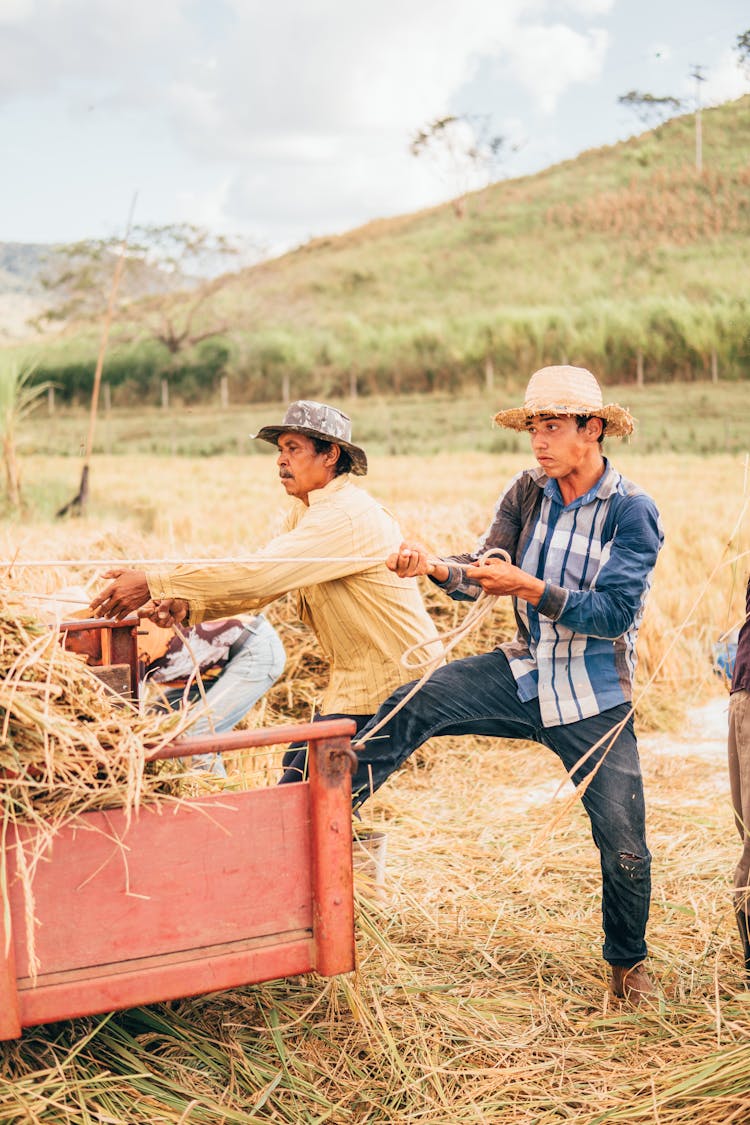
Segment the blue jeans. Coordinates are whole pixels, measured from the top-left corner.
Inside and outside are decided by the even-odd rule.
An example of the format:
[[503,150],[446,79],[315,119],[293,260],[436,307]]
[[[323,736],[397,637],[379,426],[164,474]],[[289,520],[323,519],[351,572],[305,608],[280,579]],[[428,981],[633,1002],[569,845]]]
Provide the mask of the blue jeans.
[[[306,780],[308,775],[308,742],[291,743],[282,760],[284,772],[278,784],[287,784]],[[356,728],[355,739],[373,717],[372,715],[356,715],[345,713],[332,713],[328,714],[315,714],[312,722],[346,718],[355,722]]]
[[[192,735],[227,732],[235,726],[282,674],[285,664],[284,648],[275,630],[263,616],[258,616],[251,626],[249,634],[239,651],[228,661],[219,677],[207,687],[205,704],[197,684],[192,685],[187,700],[196,716],[186,733]],[[226,772],[220,753],[193,756],[191,767],[225,777]],[[177,709],[184,704],[184,692],[180,688],[165,692],[166,699],[172,709]]]
[[[626,703],[579,722],[544,728],[537,700],[521,703],[505,654],[497,651],[454,661],[437,670],[424,686],[359,752],[359,766],[353,781],[353,800],[356,809],[424,742],[433,736],[471,734],[533,741],[547,746],[558,756],[567,772],[574,769],[586,751],[623,721],[624,726],[611,743],[609,738],[572,775],[576,785],[588,776],[602,758],[603,762],[581,798],[590,820],[593,839],[600,853],[602,875],[603,957],[611,964],[632,967],[646,956],[645,932],[650,902],[650,857],[645,838],[645,809],[639,759],[630,706]],[[388,713],[413,685],[404,685],[385,702],[361,735]]]

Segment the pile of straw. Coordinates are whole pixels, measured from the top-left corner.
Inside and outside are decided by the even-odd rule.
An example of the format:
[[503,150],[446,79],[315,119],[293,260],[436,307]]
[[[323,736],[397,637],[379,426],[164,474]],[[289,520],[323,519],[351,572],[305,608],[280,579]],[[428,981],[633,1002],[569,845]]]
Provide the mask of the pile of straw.
[[56,826],[83,812],[117,805],[131,811],[143,798],[174,791],[170,777],[145,770],[146,753],[174,736],[178,717],[143,716],[111,692],[87,667],[84,658],[63,649],[53,628],[17,611],[9,601],[0,604],[0,812],[4,822],[33,821],[41,825]]
[[[641,740],[655,887],[649,928],[650,970],[664,993],[661,1005],[636,1013],[610,1000],[601,955],[600,874],[587,820],[576,803],[559,818],[561,769],[543,747],[467,738],[430,743],[363,808],[367,821],[388,834],[387,904],[359,903],[357,974],[327,981],[309,976],[24,1031],[23,1040],[0,1045],[0,1120],[3,1124],[218,1125],[329,1123],[336,1125],[652,1125],[740,1125],[750,1120],[750,1005],[731,908],[730,881],[739,846],[731,814],[723,755],[700,753],[700,739],[678,731],[657,753]],[[686,466],[678,460],[659,471],[641,465],[627,476],[654,481],[668,534],[641,638],[642,683],[663,668],[640,709],[638,727],[665,730],[675,708],[719,690],[710,668],[710,641],[737,613],[725,570],[714,579],[689,631],[682,628],[701,583],[710,575],[737,516],[730,486],[737,467],[722,463],[720,478],[702,463],[689,480],[692,510],[685,516]],[[393,468],[393,505],[407,534],[456,548],[480,532],[496,493],[485,463],[467,456],[419,464],[419,474]],[[258,523],[240,530],[247,542],[264,541],[262,493],[243,461],[241,473],[188,475],[182,462],[174,469],[174,493],[191,490],[178,532],[185,541],[208,525],[218,534],[234,534],[238,506]],[[298,624],[289,598],[267,609],[287,647],[287,672],[246,720],[254,726],[307,718],[327,676],[309,632]],[[512,625],[502,607],[465,648],[482,652],[506,636]],[[485,488],[470,510],[436,503],[451,490],[441,472],[467,491]],[[129,554],[176,553],[171,537],[156,523],[154,541],[126,544]],[[426,589],[439,627],[451,626],[462,610]],[[94,536],[82,547],[77,527],[75,557],[105,553],[110,545]],[[241,554],[246,544],[216,538],[216,552]],[[217,490],[226,479],[226,520],[217,515]],[[491,472],[500,479],[514,467],[494,459]],[[679,644],[667,665],[661,665],[665,648],[677,636]],[[278,759],[268,756],[267,781],[278,777]],[[208,496],[204,512],[196,504],[199,483]],[[113,483],[124,475],[113,458]],[[716,512],[724,495],[730,513]]]
[[[638,1014],[609,1000],[600,952],[599,871],[587,823],[578,806],[549,837],[560,771],[554,758],[541,748],[472,739],[437,742],[426,766],[408,768],[367,807],[368,818],[388,832],[387,902],[381,909],[362,901],[357,922],[359,966],[356,974],[327,981],[310,976],[25,1031],[23,1040],[0,1046],[0,1119],[5,1125],[106,1123],[173,1125],[328,1122],[338,1125],[630,1125],[739,1125],[750,1119],[750,996],[743,981],[727,886],[736,849],[720,764],[675,748],[675,754],[644,752],[655,882],[650,928],[651,970],[663,991],[662,1005]],[[690,806],[675,797],[690,793]]]
[[[24,889],[27,944],[30,964],[36,969],[35,934],[34,873],[56,831],[85,812],[118,806],[129,813],[143,801],[178,795],[180,767],[167,769],[147,765],[147,753],[172,738],[179,728],[179,716],[143,716],[111,692],[86,666],[84,658],[63,650],[56,630],[18,611],[6,597],[0,600],[0,867],[5,865],[5,851],[13,826],[33,826],[34,831],[14,837],[15,856]],[[0,869],[0,909],[5,909],[6,888]]]

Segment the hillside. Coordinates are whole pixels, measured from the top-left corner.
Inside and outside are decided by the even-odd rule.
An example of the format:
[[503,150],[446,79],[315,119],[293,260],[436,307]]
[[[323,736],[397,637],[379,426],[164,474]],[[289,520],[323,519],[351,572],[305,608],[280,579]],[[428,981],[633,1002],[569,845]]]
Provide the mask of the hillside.
[[737,266],[746,264],[750,233],[750,96],[703,113],[704,173],[699,178],[694,169],[694,117],[688,114],[629,141],[591,151],[530,177],[497,183],[470,197],[467,218],[458,221],[448,205],[414,215],[375,222],[340,237],[314,241],[295,252],[243,275],[255,301],[282,319],[318,324],[320,314],[336,319],[365,312],[379,323],[409,322],[416,317],[471,315],[499,307],[573,306],[582,301],[673,296],[697,301],[736,296]]
[[[689,114],[624,143],[593,150],[532,176],[497,183],[469,197],[466,218],[457,220],[450,205],[370,224],[338,237],[315,240],[291,253],[237,274],[217,296],[215,310],[202,315],[229,323],[227,369],[241,398],[277,398],[282,388],[300,382],[319,392],[342,393],[354,376],[361,391],[445,389],[502,375],[509,378],[540,363],[565,359],[592,364],[609,382],[635,380],[639,366],[645,379],[722,377],[743,378],[750,375],[750,302],[740,284],[750,252],[750,96],[703,113],[703,175],[694,169],[694,118]],[[51,366],[92,350],[82,340],[48,356]],[[155,379],[164,360],[141,350],[140,358]],[[128,360],[114,382],[127,383]],[[170,376],[180,381],[173,363]]]

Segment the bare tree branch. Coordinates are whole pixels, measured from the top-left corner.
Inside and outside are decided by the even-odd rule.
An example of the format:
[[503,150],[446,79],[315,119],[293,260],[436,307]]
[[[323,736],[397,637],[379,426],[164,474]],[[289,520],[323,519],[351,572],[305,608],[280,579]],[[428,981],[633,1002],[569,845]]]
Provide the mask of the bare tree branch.
[[684,104],[682,100],[671,96],[656,96],[646,92],[632,90],[627,93],[618,97],[618,103],[634,110],[638,118],[644,125],[649,126],[661,124],[682,109]]

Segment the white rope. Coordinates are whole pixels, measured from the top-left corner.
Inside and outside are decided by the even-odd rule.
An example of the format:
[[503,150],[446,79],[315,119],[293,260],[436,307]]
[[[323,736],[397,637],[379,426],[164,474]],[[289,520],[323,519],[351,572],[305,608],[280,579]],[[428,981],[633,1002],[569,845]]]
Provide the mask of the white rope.
[[[408,670],[425,669],[420,679],[414,684],[409,692],[362,738],[357,738],[352,744],[354,749],[360,748],[368,741],[402,709],[425,685],[432,675],[444,662],[446,656],[494,610],[499,595],[491,595],[482,591],[461,623],[441,634],[431,641],[421,642],[409,647],[401,656],[401,664]],[[487,565],[493,558],[499,558],[508,563],[512,562],[509,553],[501,548],[491,548],[477,560],[476,566]],[[419,659],[412,659],[411,655],[421,649],[426,649],[439,642],[443,643],[439,654]]]
[[[494,610],[499,595],[490,595],[482,591],[461,623],[430,640],[416,643],[405,650],[401,657],[401,666],[412,672],[424,667],[424,672],[404,698],[363,738],[359,738],[352,744],[356,748],[368,741],[421,690],[435,671],[444,663],[446,656]],[[12,567],[16,566],[125,565],[151,565],[183,563],[206,565],[223,565],[248,562],[283,563],[335,562],[384,563],[384,557],[345,556],[293,558],[276,558],[259,554],[245,559],[227,558],[220,559],[100,560],[88,560],[84,563],[71,560],[40,560],[17,563],[0,563]],[[510,555],[503,548],[492,548],[478,558],[476,565],[484,566],[497,557],[510,564]],[[413,658],[414,653],[440,644],[440,652],[417,659]],[[50,596],[28,594],[32,598],[45,598]],[[464,569],[466,564],[452,564]]]
[[261,554],[242,558],[227,557],[223,558],[189,558],[125,559],[120,558],[108,559],[87,559],[77,560],[43,559],[18,561],[14,560],[0,560],[0,568],[12,569],[38,567],[76,567],[80,566],[103,567],[148,567],[186,565],[214,566],[229,565],[241,565],[253,563],[295,564],[314,563],[331,563],[336,562],[376,564],[385,562],[386,556],[369,557],[365,556],[326,556],[322,557],[308,556],[299,558],[286,556],[277,557]]

